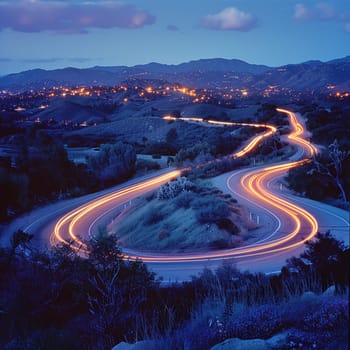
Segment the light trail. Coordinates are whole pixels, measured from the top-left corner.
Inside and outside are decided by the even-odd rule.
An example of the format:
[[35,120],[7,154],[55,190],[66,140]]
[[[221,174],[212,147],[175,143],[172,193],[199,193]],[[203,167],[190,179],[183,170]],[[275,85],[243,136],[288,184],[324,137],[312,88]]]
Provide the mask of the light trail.
[[[312,215],[302,208],[270,192],[267,185],[273,179],[281,177],[286,174],[289,169],[302,165],[318,152],[317,148],[308,141],[304,139],[306,132],[294,113],[278,107],[277,111],[288,114],[293,131],[287,136],[290,141],[303,149],[306,157],[297,161],[284,163],[252,170],[240,178],[240,185],[247,195],[262,206],[266,206],[277,216],[281,216],[288,219],[291,223],[289,232],[279,237],[270,236],[269,240],[266,240],[238,248],[200,253],[170,255],[172,254],[158,254],[151,252],[135,252],[125,249],[124,257],[131,260],[140,259],[146,262],[158,263],[181,262],[189,262],[226,259],[233,258],[243,258],[280,252],[298,247],[314,237],[318,229],[318,223]],[[78,236],[79,227],[82,223],[96,220],[100,213],[106,212],[126,201],[154,189],[167,182],[179,176],[183,171],[177,170],[160,176],[132,185],[88,203],[66,214],[57,221],[50,239],[52,245],[60,242],[69,244],[74,243],[73,248],[86,254],[86,246],[83,240]],[[264,133],[258,135],[248,142],[243,148],[232,155],[233,158],[239,158],[254,150],[262,140],[274,134],[277,130],[274,126],[266,124],[251,124],[245,123],[223,122],[212,120],[206,120],[202,118],[175,118],[167,115],[164,120],[181,120],[191,122],[207,123],[220,126],[248,126],[268,129]]]
[[306,132],[294,113],[288,110],[280,108],[275,109],[280,113],[285,113],[289,116],[291,123],[291,124],[294,128],[296,130],[287,137],[291,140],[292,140],[301,146],[308,150],[308,157],[312,157],[318,154],[318,149],[312,144],[308,141],[303,138],[302,135],[307,133]]
[[[54,228],[54,230],[50,238],[50,244],[55,245],[57,240],[60,243],[64,243],[71,244],[71,240],[76,246],[71,245],[74,249],[79,250],[86,251],[86,244],[74,232],[74,227],[78,221],[84,218],[89,213],[102,206],[118,200],[129,195],[137,194],[140,191],[146,192],[158,187],[163,184],[177,177],[181,174],[181,170],[175,170],[170,172],[142,182],[132,185],[108,195],[102,197],[78,208],[68,213],[59,219]],[[68,225],[69,240],[62,237],[62,229],[65,233],[65,227]]]
[[231,155],[234,158],[239,158],[244,156],[248,153],[255,149],[256,146],[264,139],[271,136],[278,131],[275,126],[267,124],[248,123],[232,122],[211,120],[207,120],[202,118],[194,117],[180,117],[178,118],[168,115],[163,117],[164,120],[174,121],[179,120],[190,122],[206,123],[211,124],[218,126],[245,126],[259,128],[265,128],[268,130],[261,134],[256,136],[246,145],[239,151]]

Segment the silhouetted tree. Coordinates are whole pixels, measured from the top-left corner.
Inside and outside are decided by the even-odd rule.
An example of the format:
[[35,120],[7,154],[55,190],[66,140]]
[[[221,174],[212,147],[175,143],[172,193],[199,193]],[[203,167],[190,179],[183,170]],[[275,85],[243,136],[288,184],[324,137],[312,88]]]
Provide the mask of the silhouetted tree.
[[175,128],[172,128],[167,132],[166,137],[166,142],[173,145],[176,145],[177,140],[178,136],[177,132]]
[[9,261],[11,262],[16,252],[17,248],[21,248],[24,249],[28,248],[28,243],[32,240],[33,236],[32,234],[27,233],[20,229],[13,233],[10,239],[10,247]]
[[129,177],[135,172],[136,166],[136,153],[133,147],[129,145],[120,142],[114,145],[108,144],[102,145],[98,154],[88,157],[87,162],[90,169],[95,172],[104,184],[119,182]]
[[321,162],[316,157],[315,162],[316,168],[319,173],[326,175],[334,181],[338,188],[341,194],[342,200],[347,203],[347,196],[346,192],[344,188],[343,169],[345,160],[350,156],[350,151],[342,150],[339,145],[337,138],[333,143],[328,146],[328,153],[327,151],[328,162]]
[[342,287],[348,283],[349,275],[349,250],[344,248],[344,244],[333,237],[329,231],[325,233],[317,233],[314,240],[307,241],[305,244],[307,249],[301,254],[299,258],[294,257],[288,261],[287,266],[303,274],[309,274],[313,269],[320,278],[322,284],[322,288],[325,289],[331,284],[335,284],[337,288]]

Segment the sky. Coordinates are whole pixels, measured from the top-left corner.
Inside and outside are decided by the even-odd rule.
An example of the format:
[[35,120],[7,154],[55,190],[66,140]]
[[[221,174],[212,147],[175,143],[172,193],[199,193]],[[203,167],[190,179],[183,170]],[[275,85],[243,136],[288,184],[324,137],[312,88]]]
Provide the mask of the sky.
[[325,61],[350,55],[350,0],[299,0],[120,0],[0,0],[0,75],[37,68],[52,69],[67,67],[81,67],[126,65],[130,66],[155,62],[170,64],[177,64],[203,58],[217,58],[240,59],[249,63],[262,64],[275,67],[291,63],[299,63],[311,60]]

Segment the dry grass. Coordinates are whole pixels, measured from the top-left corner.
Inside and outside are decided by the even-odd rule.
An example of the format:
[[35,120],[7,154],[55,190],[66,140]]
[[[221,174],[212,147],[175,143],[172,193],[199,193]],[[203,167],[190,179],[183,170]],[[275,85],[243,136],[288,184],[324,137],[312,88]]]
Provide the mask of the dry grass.
[[[233,205],[228,199],[223,199],[222,195],[218,194],[216,200],[212,193],[208,194],[189,192],[193,203],[198,202],[198,197],[202,201],[203,197],[215,202],[226,200],[229,214],[228,218],[238,227],[239,232],[229,232],[224,229],[220,229],[215,222],[204,222],[199,219],[198,211],[202,208],[197,208],[195,204],[186,208],[178,205],[176,199],[160,200],[155,197],[151,200],[143,199],[133,203],[133,207],[129,208],[107,228],[109,232],[118,234],[120,246],[135,249],[148,250],[155,251],[159,250],[168,251],[192,251],[206,249],[214,249],[240,246],[249,237],[248,230],[248,224],[245,217],[241,217],[241,212],[239,209],[232,211]],[[216,204],[208,202],[208,206]]]

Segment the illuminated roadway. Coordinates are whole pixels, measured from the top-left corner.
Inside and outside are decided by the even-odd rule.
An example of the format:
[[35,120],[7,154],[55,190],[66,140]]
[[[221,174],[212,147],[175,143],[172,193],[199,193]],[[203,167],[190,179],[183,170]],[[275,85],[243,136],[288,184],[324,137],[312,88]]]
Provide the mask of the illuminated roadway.
[[[333,208],[336,212],[332,213],[328,207],[320,203],[295,197],[282,191],[278,181],[292,168],[308,162],[311,157],[317,153],[317,148],[306,140],[307,134],[302,125],[295,114],[285,109],[276,109],[282,113],[289,115],[292,131],[288,136],[288,141],[298,147],[298,151],[287,161],[267,166],[260,166],[236,171],[228,175],[224,175],[227,179],[227,187],[238,200],[257,212],[261,212],[261,224],[265,215],[268,224],[263,235],[254,243],[237,248],[225,250],[179,254],[134,251],[123,247],[124,258],[133,259],[142,259],[150,268],[166,280],[185,280],[201,271],[205,267],[217,267],[226,259],[235,262],[240,269],[246,269],[268,273],[279,271],[285,260],[300,253],[306,240],[312,239],[319,229],[320,217],[323,221],[322,228],[336,226],[348,228],[349,224],[341,211]],[[96,233],[99,228],[107,224],[136,198],[156,188],[181,174],[181,170],[171,170],[160,175],[145,179],[106,194],[69,211],[47,227],[45,233],[50,226],[50,244],[74,242],[73,247],[83,254],[85,249],[84,240],[88,239]],[[237,158],[243,156],[255,148],[260,141],[276,132],[276,128],[270,125],[210,121],[199,118],[179,118],[185,121],[207,123],[225,126],[237,125],[259,127],[263,127],[267,130],[250,141],[231,157]],[[163,119],[170,120],[175,118],[167,116]],[[327,222],[323,217],[328,217]]]

